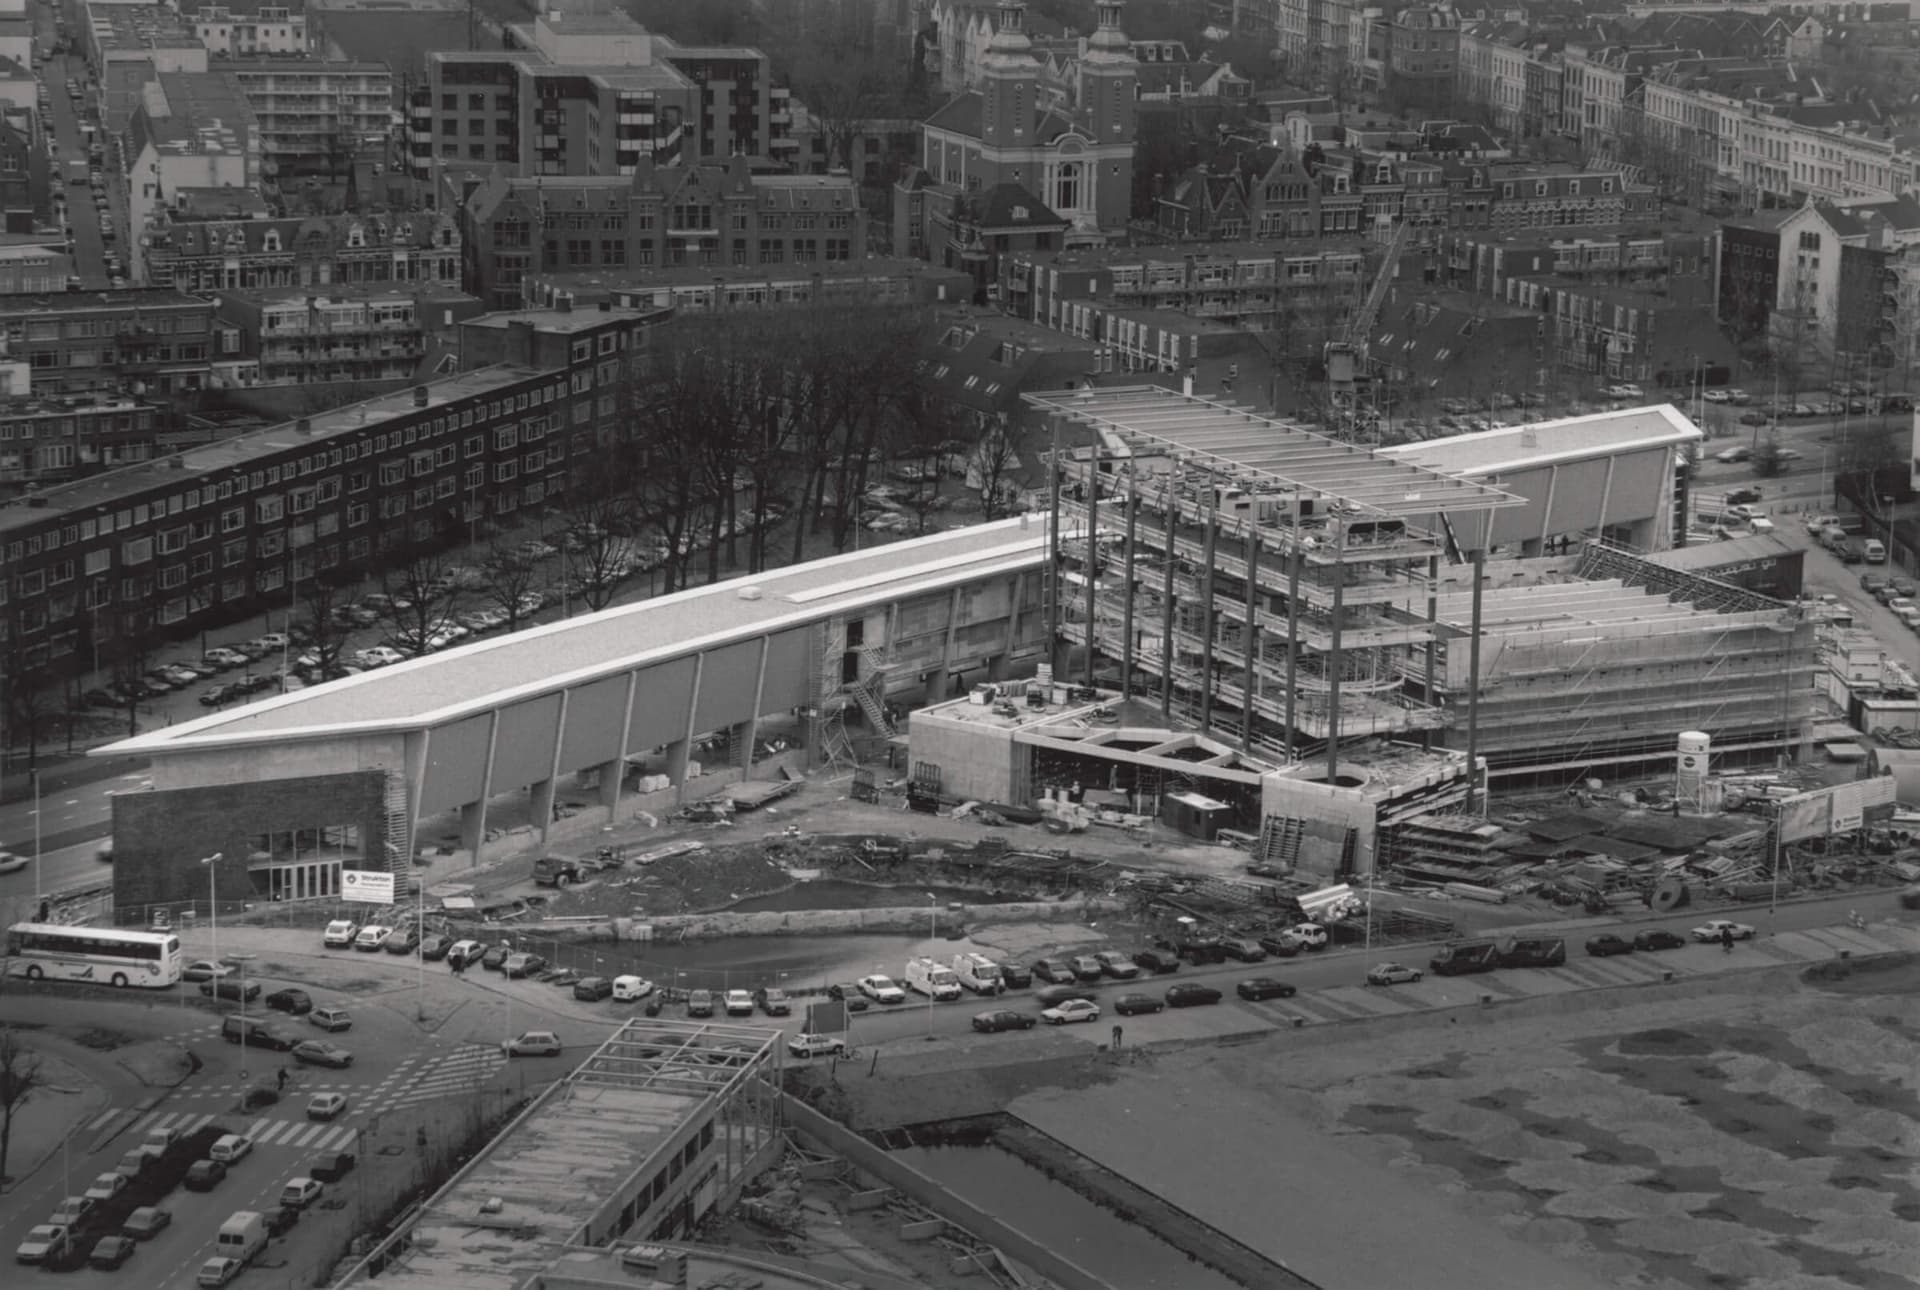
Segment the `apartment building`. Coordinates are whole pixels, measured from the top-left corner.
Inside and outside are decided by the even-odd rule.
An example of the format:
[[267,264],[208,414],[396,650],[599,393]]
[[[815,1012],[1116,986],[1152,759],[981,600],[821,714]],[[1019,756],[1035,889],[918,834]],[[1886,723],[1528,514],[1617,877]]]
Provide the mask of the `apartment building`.
[[[128,123],[127,211],[129,231],[144,229],[163,206],[178,203],[179,195],[192,190],[256,191],[263,182],[262,138],[250,104],[233,79],[217,73],[166,73],[154,80]],[[144,280],[146,248],[138,236],[129,238],[129,251],[135,280]]]
[[272,385],[403,380],[417,375],[436,335],[452,335],[460,321],[482,313],[479,302],[450,284],[422,283],[272,289],[221,294],[216,311],[221,365],[242,373],[240,383]]
[[189,291],[215,292],[225,290],[342,284],[424,282],[455,286],[460,282],[461,240],[455,218],[430,210],[403,210],[371,215],[348,214],[289,218],[192,218],[193,210],[161,207],[154,212],[144,228],[145,281]]
[[1636,288],[1552,278],[1509,280],[1506,301],[1547,317],[1545,341],[1551,361],[1561,370],[1659,388],[1692,386],[1696,372],[1719,368],[1732,370],[1737,362],[1737,349],[1718,326],[1713,305],[1705,300],[1677,301],[1664,294]]
[[1616,171],[1570,166],[1547,166],[1499,162],[1488,167],[1487,180],[1492,190],[1491,228],[1500,231],[1576,226],[1609,226],[1659,218],[1659,194],[1650,186],[1632,182]]
[[31,235],[52,210],[50,164],[44,145],[36,141],[42,137],[31,110],[0,103],[0,221],[6,234]]
[[1653,223],[1566,231],[1542,230],[1515,234],[1476,230],[1452,230],[1443,235],[1440,259],[1447,283],[1478,295],[1505,297],[1511,281],[1546,276],[1661,289],[1706,300],[1711,293],[1715,262],[1715,232],[1700,228],[1666,228]]
[[473,190],[459,209],[466,255],[466,289],[498,309],[518,306],[524,278],[563,271],[613,271],[704,266],[830,265],[851,262],[865,255],[868,222],[855,183],[846,175],[756,175],[743,156],[726,164],[658,167],[644,160],[631,177],[570,176],[551,181],[495,175]]
[[0,496],[13,497],[30,488],[39,488],[126,463],[152,458],[165,417],[162,410],[137,399],[93,396],[59,397],[24,396],[0,399]]
[[218,74],[231,78],[246,99],[258,128],[263,174],[283,180],[310,174],[332,175],[340,172],[357,154],[384,158],[392,132],[394,86],[391,72],[384,63],[300,59],[236,58],[221,61]]
[[1014,315],[1052,328],[1084,335],[1093,310],[1169,310],[1254,331],[1336,326],[1357,308],[1369,278],[1365,243],[1358,238],[1290,241],[1278,246],[1249,241],[1185,246],[1108,247],[1070,251],[1018,254],[1005,257],[999,284],[1003,306]]
[[618,423],[621,390],[657,316],[611,309],[478,318],[463,326],[473,369],[353,405],[43,490],[0,507],[0,562],[7,594],[0,608],[0,638],[18,644],[17,658],[52,680],[86,640],[106,658],[131,657],[268,605],[285,607],[299,582],[336,569],[376,570],[391,553],[539,505],[564,492],[569,471],[585,464],[585,444]]
[[589,309],[607,301],[620,308],[671,309],[677,314],[725,308],[776,306],[838,300],[863,304],[906,302],[918,304],[963,304],[973,299],[973,281],[969,275],[914,259],[870,256],[849,262],[759,266],[710,265],[529,273],[521,284],[526,307],[548,309],[569,303],[576,309]]
[[96,80],[95,98],[86,106],[98,110],[100,123],[109,134],[122,135],[145,98],[146,87],[165,73],[205,73],[209,68],[209,52],[188,19],[166,6],[97,3],[82,5],[83,20],[76,35]]
[[179,8],[197,39],[212,53],[221,58],[251,58],[263,55],[301,55],[309,50],[309,35],[304,3],[263,3],[258,0],[208,0],[197,4],[190,0]]
[[630,175],[643,159],[659,164],[743,155],[788,160],[797,147],[788,92],[774,83],[769,59],[761,51],[743,47],[692,47],[649,33],[621,11],[594,12],[584,5],[582,11],[550,12],[506,29],[506,51],[438,51],[428,56],[426,84],[409,100],[410,161],[418,178],[452,166],[500,166],[513,175]]
[[22,294],[42,294],[64,291],[72,268],[71,258],[65,253],[47,248],[45,239],[39,238],[0,245],[0,296]]
[[1460,104],[1482,107],[1489,112],[1495,129],[1523,137],[1534,137],[1563,132],[1564,80],[1566,69],[1560,55],[1562,40],[1558,35],[1536,35],[1522,22],[1483,20],[1461,25],[1459,37],[1458,93]]
[[1460,34],[1459,16],[1449,3],[1432,4],[1408,4],[1398,8],[1382,26],[1386,40],[1383,88],[1391,101],[1406,110],[1445,113],[1452,107],[1458,71]]
[[0,296],[0,332],[9,358],[27,363],[34,396],[101,394],[113,396],[182,393],[204,389],[210,368],[213,303],[166,288],[129,288],[105,291],[67,292],[42,295]]

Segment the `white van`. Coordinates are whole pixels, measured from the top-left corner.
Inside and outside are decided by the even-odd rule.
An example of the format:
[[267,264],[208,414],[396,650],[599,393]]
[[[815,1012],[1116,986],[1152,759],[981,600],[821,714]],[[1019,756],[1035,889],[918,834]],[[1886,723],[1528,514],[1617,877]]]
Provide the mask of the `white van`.
[[654,983],[642,977],[631,975],[621,975],[614,978],[612,984],[613,991],[612,998],[616,1001],[637,1001],[649,997],[655,990]]
[[246,1264],[265,1248],[268,1238],[266,1223],[262,1214],[255,1211],[236,1211],[222,1224],[216,1237],[216,1255]]
[[958,999],[962,992],[960,979],[953,970],[940,964],[932,957],[919,957],[909,961],[906,966],[904,982],[908,989],[938,1000]]
[[1003,984],[1000,966],[987,956],[976,952],[964,952],[953,956],[951,966],[962,985],[980,994],[989,995],[997,993]]
[[1869,538],[1863,542],[1863,552],[1865,561],[1870,564],[1878,564],[1885,563],[1887,557],[1886,548],[1882,540]]

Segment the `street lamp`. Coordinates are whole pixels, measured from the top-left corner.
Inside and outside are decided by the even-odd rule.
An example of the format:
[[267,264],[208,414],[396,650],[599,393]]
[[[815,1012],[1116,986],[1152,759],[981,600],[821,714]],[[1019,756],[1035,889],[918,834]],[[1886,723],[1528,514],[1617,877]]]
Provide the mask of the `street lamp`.
[[217,866],[223,857],[223,853],[217,852],[200,860],[201,865],[207,866],[209,875],[209,922],[212,946],[212,959],[216,964],[219,960],[217,945],[217,906],[216,883]]
[[[928,1006],[927,1015],[928,1039],[934,1038],[934,1004],[935,1000],[934,983],[929,975],[926,982]],[[929,924],[930,942],[937,940],[937,924],[938,898],[931,892],[925,893],[930,902],[929,913]],[[935,946],[930,943],[927,957],[931,960]]]
[[[246,964],[257,957],[250,953],[237,953],[230,956],[239,966],[239,987],[236,1001],[240,1012],[244,1013],[246,1000]],[[243,1080],[250,1078],[246,1067],[246,1051],[249,1045],[246,1041],[250,1036],[243,1034],[243,1041],[241,1045],[241,1068],[238,1076]],[[217,976],[214,978],[216,994],[219,994],[219,983],[224,979]]]
[[38,767],[29,768],[32,789],[34,830],[34,874],[36,905],[45,895],[42,873],[42,826],[40,804],[40,784]]

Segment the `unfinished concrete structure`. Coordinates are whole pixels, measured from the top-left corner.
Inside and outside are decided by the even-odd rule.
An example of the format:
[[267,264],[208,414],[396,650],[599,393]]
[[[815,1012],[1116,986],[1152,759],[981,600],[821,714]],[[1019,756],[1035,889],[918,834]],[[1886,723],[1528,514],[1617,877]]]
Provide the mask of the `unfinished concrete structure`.
[[[1053,418],[1056,442],[1094,441],[1091,450],[1062,452],[1050,612],[1058,638],[1087,651],[1085,675],[1110,675],[1122,694],[1153,693],[1163,713],[1282,766],[1315,761],[1325,784],[1342,784],[1343,742],[1374,735],[1452,748],[1501,777],[1586,773],[1668,757],[1680,730],[1713,731],[1716,755],[1742,757],[1795,748],[1812,705],[1814,631],[1792,605],[1645,559],[1628,539],[1659,543],[1671,536],[1676,457],[1700,432],[1671,408],[1642,409],[1493,432],[1396,452],[1355,448],[1226,404],[1152,387],[1032,393],[1027,402]],[[1573,553],[1560,561],[1485,561],[1490,549],[1535,553],[1564,543]]]

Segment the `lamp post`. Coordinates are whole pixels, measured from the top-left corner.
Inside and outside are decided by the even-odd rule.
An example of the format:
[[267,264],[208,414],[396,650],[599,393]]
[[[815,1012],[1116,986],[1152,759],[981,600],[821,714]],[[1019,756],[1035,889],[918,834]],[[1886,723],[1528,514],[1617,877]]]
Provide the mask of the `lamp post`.
[[[934,1039],[934,1008],[935,998],[933,981],[929,978],[926,983],[927,991],[927,1011],[928,1039]],[[937,922],[938,900],[934,893],[926,893],[929,900],[929,928],[930,942],[937,940]],[[931,960],[934,946],[930,944],[927,957]]]
[[[33,802],[34,838],[34,876],[36,905],[45,894],[42,873],[42,828],[40,804],[40,784],[38,767],[29,768]],[[39,913],[36,907],[36,918]]]
[[[256,957],[250,953],[237,953],[230,956],[239,966],[239,989],[236,1001],[241,1012],[245,1012],[246,994],[246,964]],[[243,1080],[249,1078],[249,1073],[246,1067],[247,1049],[250,1045],[244,1042],[244,1036],[241,1048],[241,1068],[238,1076]],[[219,994],[219,983],[223,978],[215,977],[215,991]]]
[[199,862],[208,868],[209,878],[209,923],[212,947],[211,957],[217,964],[219,960],[217,944],[217,906],[216,883],[217,866],[223,857],[223,853],[217,852],[203,859]]

